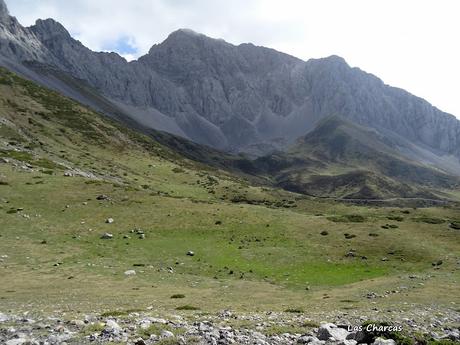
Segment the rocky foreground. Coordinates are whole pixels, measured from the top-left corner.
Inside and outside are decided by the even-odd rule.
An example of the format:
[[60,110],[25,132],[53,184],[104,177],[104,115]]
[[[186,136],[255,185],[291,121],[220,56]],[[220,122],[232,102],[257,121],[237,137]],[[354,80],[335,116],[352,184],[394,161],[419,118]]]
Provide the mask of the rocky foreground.
[[0,312],[0,344],[11,345],[119,344],[136,345],[155,344],[162,345],[185,344],[255,344],[259,345],[272,344],[350,345],[363,344],[385,345],[402,344],[460,344],[460,313],[454,310],[442,311],[432,308],[421,310],[413,309],[410,316],[401,312],[398,318],[392,317],[392,322],[376,321],[364,321],[369,319],[352,313],[342,313],[340,317],[331,318],[335,323],[316,323],[302,313],[279,313],[271,312],[265,313],[241,314],[225,311],[215,314],[207,314],[195,312],[158,317],[152,310],[148,312],[114,312],[101,315],[84,315],[79,319],[69,319],[69,315],[51,316],[38,316],[28,312],[17,315]]

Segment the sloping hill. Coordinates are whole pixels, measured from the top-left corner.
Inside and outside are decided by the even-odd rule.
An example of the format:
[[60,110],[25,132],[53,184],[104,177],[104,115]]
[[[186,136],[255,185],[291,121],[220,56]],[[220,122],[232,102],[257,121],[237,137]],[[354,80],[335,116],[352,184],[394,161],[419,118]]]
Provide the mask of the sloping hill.
[[300,139],[285,152],[279,152],[256,160],[254,164],[269,175],[274,175],[278,185],[289,190],[320,196],[330,196],[346,198],[369,199],[382,199],[396,197],[413,197],[436,198],[435,193],[436,189],[444,189],[453,188],[459,184],[459,179],[444,172],[408,159],[398,152],[398,145],[375,130],[355,125],[337,117],[329,117],[321,122],[312,132]]

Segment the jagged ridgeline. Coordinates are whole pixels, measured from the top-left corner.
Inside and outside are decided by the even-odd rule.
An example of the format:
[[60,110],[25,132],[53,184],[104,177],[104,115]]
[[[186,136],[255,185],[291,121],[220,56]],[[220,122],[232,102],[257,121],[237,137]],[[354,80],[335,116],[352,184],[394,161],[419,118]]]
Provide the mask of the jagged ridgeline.
[[[0,48],[3,64],[54,88],[97,106],[102,101],[90,100],[81,90],[82,85],[90,86],[128,118],[144,126],[156,128],[220,149],[259,155],[288,146],[314,128],[319,120],[334,114],[357,124],[374,128],[381,134],[398,141],[399,150],[410,158],[416,158],[452,171],[459,172],[460,122],[450,115],[442,112],[423,100],[403,90],[387,86],[375,76],[351,67],[338,56],[306,61],[270,49],[249,44],[234,45],[187,30],[174,31],[164,42],[153,46],[147,54],[136,61],[128,62],[115,53],[93,52],[74,39],[62,25],[51,19],[39,20],[29,28],[22,27],[6,10],[6,6],[2,5]],[[71,83],[69,77],[77,79]]]

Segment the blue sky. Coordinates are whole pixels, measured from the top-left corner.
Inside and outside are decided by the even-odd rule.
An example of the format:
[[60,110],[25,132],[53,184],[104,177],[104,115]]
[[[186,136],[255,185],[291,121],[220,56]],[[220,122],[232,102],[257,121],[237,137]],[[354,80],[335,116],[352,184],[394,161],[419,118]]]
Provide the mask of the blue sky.
[[114,41],[106,42],[104,44],[101,48],[102,50],[118,52],[121,55],[131,55],[136,56],[138,53],[138,49],[136,46],[135,40],[133,37],[127,36],[122,36],[120,37]]

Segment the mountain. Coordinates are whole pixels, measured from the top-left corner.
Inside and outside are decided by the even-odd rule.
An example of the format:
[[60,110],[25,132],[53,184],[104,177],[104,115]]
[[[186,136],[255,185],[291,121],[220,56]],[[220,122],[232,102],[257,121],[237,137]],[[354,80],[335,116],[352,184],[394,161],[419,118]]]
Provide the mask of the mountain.
[[399,153],[397,144],[375,130],[360,126],[335,116],[322,120],[313,131],[298,140],[295,144],[285,151],[259,158],[255,161],[255,165],[268,176],[274,176],[275,183],[279,186],[292,191],[321,197],[332,196],[337,198],[354,199],[386,199],[398,197],[413,198],[439,198],[441,190],[457,189],[460,184],[460,179],[447,174],[440,170],[423,165],[416,161],[409,160]]
[[93,87],[129,117],[147,127],[155,128],[188,138],[196,142],[231,152],[246,152],[258,155],[288,146],[297,138],[312,130],[319,120],[330,115],[338,115],[358,124],[372,127],[383,133],[390,132],[415,144],[423,150],[427,162],[438,165],[431,156],[445,156],[445,169],[460,157],[460,122],[453,117],[435,108],[425,101],[403,90],[387,86],[379,79],[356,68],[350,68],[342,58],[335,56],[304,61],[270,49],[249,44],[234,45],[184,29],[174,32],[163,42],[152,47],[148,54],[131,63],[114,53],[100,53],[91,51],[73,38],[62,25],[51,19],[39,20],[31,28],[23,28],[8,12],[3,1],[0,29],[0,51],[4,61],[26,64],[34,61],[34,67],[47,64]]
[[[0,65],[22,76],[54,90],[153,138],[181,155],[207,165],[234,170],[270,179],[283,188],[321,196],[355,197],[366,196],[373,198],[401,196],[412,197],[433,197],[432,190],[456,187],[456,176],[460,176],[460,121],[432,106],[426,101],[403,90],[385,85],[380,79],[357,68],[351,68],[342,57],[335,56],[305,61],[271,49],[250,44],[233,45],[219,39],[214,39],[187,29],[180,29],[170,34],[164,42],[154,45],[146,55],[130,63],[116,53],[93,52],[71,36],[61,24],[52,19],[38,20],[32,27],[23,27],[8,11],[4,1],[0,0]],[[233,153],[242,153],[257,160],[251,161]]]

